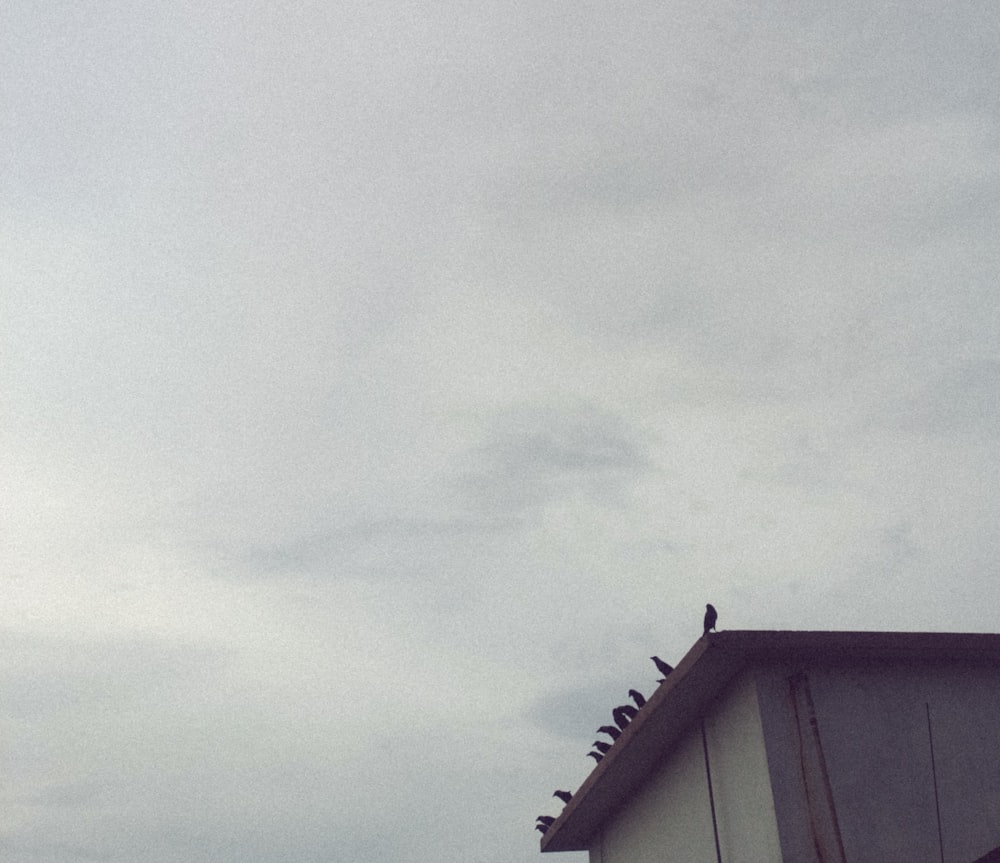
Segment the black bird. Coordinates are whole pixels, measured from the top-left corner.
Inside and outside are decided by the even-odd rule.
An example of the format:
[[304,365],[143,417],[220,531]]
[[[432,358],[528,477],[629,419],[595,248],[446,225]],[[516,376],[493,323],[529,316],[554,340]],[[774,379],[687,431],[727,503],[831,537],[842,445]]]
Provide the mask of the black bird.
[[555,821],[555,817],[544,815],[540,815],[536,817],[536,821],[546,826],[550,826]]
[[596,762],[600,762],[604,755],[598,752],[592,751],[587,753],[588,756],[594,758]]
[[651,658],[660,673],[665,677],[672,673],[673,667],[661,659],[657,656],[652,656]]
[[704,621],[704,626],[703,637],[707,635],[711,629],[715,631],[718,614],[713,605],[707,603]]
[[630,697],[634,700],[637,708],[643,707],[646,701],[643,695],[638,691],[634,689],[630,689],[628,693]]
[[637,715],[637,709],[627,704],[614,708],[613,713],[614,720],[620,729],[624,730],[633,717]]
[[605,725],[597,729],[598,733],[607,733],[614,741],[621,735],[621,730],[615,726]]
[[597,740],[592,744],[600,753],[605,754],[611,749],[611,744]]
[[552,795],[560,798],[565,804],[569,803],[572,797],[572,793],[568,791],[562,790],[556,790]]
[[535,829],[540,831],[543,835],[547,832],[548,828],[546,825],[540,823],[535,825]]

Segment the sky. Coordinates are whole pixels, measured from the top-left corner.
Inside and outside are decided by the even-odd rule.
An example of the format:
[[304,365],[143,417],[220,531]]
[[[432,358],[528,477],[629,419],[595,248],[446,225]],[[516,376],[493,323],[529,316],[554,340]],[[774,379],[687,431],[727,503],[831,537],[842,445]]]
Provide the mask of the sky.
[[715,0],[592,2],[136,2],[5,2],[0,10],[0,471],[5,489],[0,514],[0,795],[0,856],[8,863],[529,863],[540,860],[534,816],[560,812],[553,789],[577,789],[590,770],[589,743],[631,686],[649,694],[657,678],[651,654],[675,663],[698,639],[706,601],[719,608],[719,629],[998,631],[1000,524],[1000,11],[990,2],[888,4]]

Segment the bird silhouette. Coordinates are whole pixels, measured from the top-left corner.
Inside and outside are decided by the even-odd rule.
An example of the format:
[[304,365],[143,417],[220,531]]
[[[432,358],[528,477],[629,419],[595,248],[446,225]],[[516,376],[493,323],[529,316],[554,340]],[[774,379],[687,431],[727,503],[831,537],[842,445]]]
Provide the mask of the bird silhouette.
[[634,689],[630,689],[628,693],[631,698],[633,698],[637,708],[640,708],[644,706],[646,702],[646,700],[642,694],[638,691]]
[[634,716],[637,715],[637,709],[627,704],[614,708],[613,713],[614,720],[620,729],[624,730]]
[[715,630],[718,616],[717,610],[715,608],[712,604],[707,604],[704,619],[704,626],[703,637],[707,635],[710,630]]
[[609,725],[604,725],[597,729],[598,733],[607,733],[614,741],[621,735],[621,731],[618,727]]
[[665,677],[672,673],[673,667],[655,655],[650,657],[656,666],[659,672]]
[[544,815],[540,815],[536,817],[536,821],[541,823],[546,826],[550,826],[555,821],[555,817]]
[[540,831],[543,835],[547,832],[548,828],[546,825],[540,823],[535,825],[535,829]]
[[562,790],[556,790],[552,796],[558,797],[562,800],[564,804],[568,804],[572,798],[572,793],[568,791]]
[[611,749],[611,744],[598,740],[592,744],[600,753],[605,754]]
[[594,758],[596,762],[600,762],[604,755],[598,752],[592,751],[587,753],[588,756]]

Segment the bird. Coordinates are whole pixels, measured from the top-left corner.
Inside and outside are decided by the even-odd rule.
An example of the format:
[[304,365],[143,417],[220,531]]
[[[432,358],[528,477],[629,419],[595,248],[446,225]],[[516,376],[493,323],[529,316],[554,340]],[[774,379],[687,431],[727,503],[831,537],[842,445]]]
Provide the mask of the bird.
[[535,825],[535,829],[540,831],[543,835],[547,832],[548,828],[546,825],[539,823]]
[[621,735],[621,731],[618,727],[609,725],[604,725],[597,729],[598,733],[607,733],[614,741]]
[[641,708],[645,705],[646,701],[643,695],[638,691],[634,689],[630,689],[628,693],[630,697],[634,700],[637,708]]
[[718,615],[717,611],[712,604],[707,604],[704,620],[704,626],[703,637],[708,635],[709,631],[715,629]]
[[565,804],[569,803],[572,797],[572,793],[568,791],[562,790],[556,790],[552,795],[560,798]]
[[555,817],[544,815],[540,815],[536,817],[536,821],[546,826],[550,826],[555,821]]
[[598,740],[592,744],[600,753],[605,754],[611,749],[611,744]]
[[637,709],[627,704],[614,708],[613,713],[614,720],[620,729],[624,730],[634,716],[637,715]]
[[665,677],[672,673],[673,667],[655,655],[650,657],[656,666],[659,672]]
[[604,755],[598,752],[592,751],[587,753],[588,756],[594,758],[596,762],[600,762]]

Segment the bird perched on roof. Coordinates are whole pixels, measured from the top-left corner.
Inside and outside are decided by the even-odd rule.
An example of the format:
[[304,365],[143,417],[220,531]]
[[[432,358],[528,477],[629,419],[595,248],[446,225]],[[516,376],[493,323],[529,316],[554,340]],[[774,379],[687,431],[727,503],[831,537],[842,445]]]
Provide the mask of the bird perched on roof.
[[637,709],[627,704],[614,708],[613,713],[614,720],[620,729],[624,730],[629,723],[637,714]]
[[590,757],[593,757],[595,760],[595,762],[599,762],[603,759],[603,754],[595,751],[591,751],[586,754]]
[[546,825],[539,823],[535,825],[535,829],[540,831],[543,835],[547,832],[548,828]]
[[592,744],[597,750],[603,754],[606,754],[611,748],[611,744],[598,740]]
[[540,815],[536,817],[536,821],[546,826],[550,826],[555,821],[555,817],[544,815]]
[[671,673],[673,669],[673,667],[655,655],[650,657],[656,666],[659,672],[665,677]]
[[556,790],[552,796],[558,797],[565,803],[563,804],[568,804],[572,798],[572,793],[568,791],[562,790]]
[[609,725],[604,725],[597,729],[598,733],[607,733],[614,741],[621,735],[621,731],[618,727]]
[[703,636],[707,635],[710,630],[715,630],[718,616],[717,610],[715,608],[712,604],[707,604],[704,619],[704,627]]
[[629,696],[633,699],[635,703],[637,708],[641,708],[645,705],[646,701],[643,695],[638,691],[634,689],[630,689],[628,692]]

